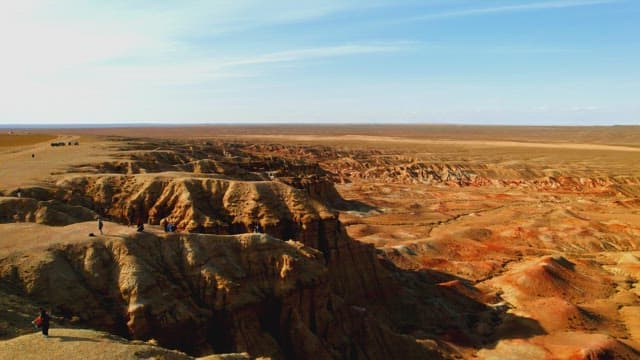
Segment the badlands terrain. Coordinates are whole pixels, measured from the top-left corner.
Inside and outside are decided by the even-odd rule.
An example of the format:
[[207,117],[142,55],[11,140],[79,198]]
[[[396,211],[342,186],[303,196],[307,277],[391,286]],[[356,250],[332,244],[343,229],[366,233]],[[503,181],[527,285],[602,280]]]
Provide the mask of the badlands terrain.
[[[0,359],[41,358],[43,349],[56,359],[242,359],[258,357],[280,359],[640,359],[640,127],[323,126],[272,126],[229,126],[14,130],[0,135]],[[29,324],[41,306],[50,309],[53,319],[49,338],[41,338]],[[163,232],[164,223],[175,224],[177,232]],[[98,215],[104,219],[103,235],[96,228]],[[137,222],[146,224],[143,232],[135,231]]]

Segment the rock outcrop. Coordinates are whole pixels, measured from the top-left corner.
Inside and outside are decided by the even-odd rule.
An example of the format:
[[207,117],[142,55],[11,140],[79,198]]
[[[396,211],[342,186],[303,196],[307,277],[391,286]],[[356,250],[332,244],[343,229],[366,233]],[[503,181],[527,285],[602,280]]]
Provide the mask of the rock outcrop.
[[19,197],[0,197],[0,223],[13,222],[33,222],[55,226],[60,226],[85,221],[91,220],[97,217],[95,212],[85,207],[76,205],[72,205],[55,200],[39,201],[33,198]]
[[[550,169],[524,169],[508,164],[483,165],[476,162],[432,161],[373,151],[347,151],[326,147],[223,143],[146,142],[130,140],[112,161],[76,166],[47,187],[29,187],[0,198],[0,224],[23,233],[46,229],[47,243],[38,244],[37,235],[25,240],[34,251],[5,249],[0,262],[0,290],[33,306],[44,304],[69,323],[105,330],[131,340],[146,340],[196,356],[244,351],[254,357],[339,359],[442,358],[465,356],[482,348],[478,355],[493,358],[523,339],[531,340],[517,347],[546,357],[555,350],[551,333],[602,326],[598,314],[611,309],[587,302],[596,294],[600,299],[613,296],[616,284],[603,272],[591,271],[590,264],[548,253],[637,249],[637,228],[582,215],[579,211],[556,204],[566,192],[619,197],[614,204],[622,209],[635,209],[639,180],[633,177],[571,175]],[[516,217],[505,210],[504,223],[482,217],[491,210],[498,219],[503,203],[512,198],[502,189],[548,192],[541,203]],[[406,226],[390,235],[396,241],[378,249],[350,237],[339,219],[346,213],[349,222],[371,237],[384,226]],[[598,335],[591,342],[568,346],[567,354],[577,349],[600,354],[633,352],[616,340]],[[334,186],[334,180],[372,194],[383,193],[375,207],[343,199]],[[387,215],[389,200],[411,197],[404,186],[413,184],[426,201],[411,198],[403,218]],[[619,312],[626,326],[632,327],[638,304],[628,288],[627,303]],[[108,222],[106,236],[87,236],[96,229],[93,221],[99,214]],[[631,257],[624,263],[610,262],[621,277],[635,272]],[[464,191],[474,186],[490,188],[486,197]],[[378,228],[366,223],[367,216],[385,217]],[[174,224],[179,232],[164,232],[156,225]],[[147,232],[137,233],[129,225],[143,222]],[[469,223],[450,233],[445,230],[451,224]],[[616,339],[627,333],[614,324]],[[28,224],[5,224],[15,222],[33,222],[57,227]],[[505,238],[514,246],[509,249],[501,245]],[[447,195],[461,201],[446,203]],[[413,229],[425,237],[410,236]]]
[[54,312],[68,317],[78,317],[82,323],[129,338],[145,340],[154,339],[161,345],[195,354],[241,352],[276,358],[385,358],[435,355],[409,337],[396,334],[376,320],[375,315],[356,307],[331,291],[328,268],[324,264],[323,254],[298,242],[285,242],[263,234],[252,234],[229,236],[194,234],[171,234],[164,236],[142,233],[128,238],[112,237],[73,244],[51,246],[47,251],[32,254],[16,253],[0,261],[0,282],[20,286],[25,295],[46,301],[54,306]]
[[[422,325],[404,316],[407,304],[417,313],[428,313],[427,308],[443,309],[443,303],[422,301],[433,288],[407,285],[420,281],[416,274],[393,275],[395,268],[389,264],[382,266],[373,246],[350,239],[333,208],[349,206],[335,190],[328,174],[316,165],[273,157],[259,158],[236,147],[217,149],[204,144],[202,149],[186,149],[176,145],[176,152],[138,150],[115,162],[81,166],[74,169],[75,174],[63,175],[50,189],[32,188],[22,190],[31,197],[13,200],[30,209],[63,207],[68,213],[97,214],[118,223],[175,224],[180,233],[141,234],[93,239],[78,243],[56,245],[35,254],[14,253],[0,261],[2,282],[20,290],[24,296],[50,305],[58,315],[132,339],[155,339],[162,345],[195,354],[245,351],[251,354],[279,358],[377,358],[446,357],[436,342],[419,342],[408,333],[423,328],[423,340],[435,334],[431,325]],[[455,315],[449,328],[462,332],[474,330]],[[401,301],[396,297],[405,288],[412,295]],[[40,218],[29,215],[11,221],[36,221]],[[469,312],[487,312],[486,307],[478,306]],[[257,226],[261,234],[248,235]],[[452,294],[438,293],[436,300]],[[78,216],[68,221],[89,220]],[[457,307],[469,305],[464,299]]]
[[549,170],[493,164],[476,164],[431,162],[402,156],[366,156],[362,154],[358,157],[348,157],[322,160],[323,167],[332,173],[341,182],[366,181],[391,184],[412,184],[462,186],[483,186],[506,187],[557,192],[571,192],[599,193],[614,195],[619,193],[629,196],[638,196],[640,192],[640,178],[632,176],[612,176],[604,174],[598,177],[586,172],[583,176],[572,173]]

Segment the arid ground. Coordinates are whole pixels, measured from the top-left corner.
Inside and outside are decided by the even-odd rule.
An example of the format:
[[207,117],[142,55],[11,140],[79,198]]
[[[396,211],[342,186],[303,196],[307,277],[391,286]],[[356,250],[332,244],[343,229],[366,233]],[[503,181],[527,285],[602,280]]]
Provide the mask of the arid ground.
[[[120,351],[121,357],[178,359],[234,352],[236,357],[356,359],[420,358],[541,359],[637,359],[640,353],[640,127],[326,126],[214,126],[22,130],[0,136],[0,339],[0,358],[36,358],[25,349],[40,349],[54,342],[53,357],[93,359]],[[49,340],[35,337],[29,323],[41,306],[51,310],[54,319]],[[104,235],[95,226],[98,215],[104,219]],[[90,351],[87,344],[96,342],[103,351]],[[177,232],[162,231],[168,223],[175,225]],[[144,232],[136,232],[137,222],[145,224]]]

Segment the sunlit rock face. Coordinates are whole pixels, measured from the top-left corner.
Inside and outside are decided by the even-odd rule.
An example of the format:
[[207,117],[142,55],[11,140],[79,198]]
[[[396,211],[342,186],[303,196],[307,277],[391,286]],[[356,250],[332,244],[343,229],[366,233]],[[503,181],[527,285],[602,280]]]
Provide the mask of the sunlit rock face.
[[[39,185],[5,190],[0,198],[0,306],[10,310],[0,317],[0,336],[22,333],[17,323],[28,321],[25,309],[48,306],[61,326],[79,326],[104,330],[134,341],[143,340],[193,355],[245,353],[252,357],[352,359],[425,358],[637,358],[639,294],[636,285],[640,268],[639,174],[609,150],[597,153],[536,151],[470,146],[459,143],[434,148],[411,141],[393,140],[381,146],[370,139],[356,146],[334,142],[334,146],[261,143],[119,139],[108,142],[111,159],[76,164]],[[96,218],[104,219],[104,234],[99,233]],[[135,230],[140,222],[146,227],[142,233]],[[164,232],[167,223],[178,231]]]

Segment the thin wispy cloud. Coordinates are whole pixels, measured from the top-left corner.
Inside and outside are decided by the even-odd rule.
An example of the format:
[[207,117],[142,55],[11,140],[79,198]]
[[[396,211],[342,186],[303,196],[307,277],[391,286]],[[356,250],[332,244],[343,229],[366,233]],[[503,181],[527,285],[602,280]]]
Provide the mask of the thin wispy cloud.
[[268,66],[280,63],[301,63],[321,59],[337,58],[351,56],[391,53],[410,50],[417,43],[400,41],[394,42],[367,44],[351,44],[292,49],[261,54],[254,54],[223,59],[210,59],[206,58],[192,59],[186,62],[151,66],[106,66],[111,68],[111,76],[118,76],[118,73],[124,74],[126,78],[134,78],[146,81],[153,81],[168,84],[192,84],[228,78],[254,78],[269,72]]
[[265,66],[283,63],[303,63],[315,60],[367,55],[369,56],[408,51],[419,44],[415,42],[405,41],[397,41],[395,42],[386,42],[359,44],[350,44],[292,49],[262,54],[256,54],[222,60],[202,60],[198,66],[181,66],[191,68],[200,69],[199,74],[207,74],[197,79],[232,77],[256,77],[266,71]]
[[558,54],[581,53],[585,52],[585,50],[570,48],[539,47],[537,46],[514,46],[510,47],[506,46],[497,46],[493,47],[473,48],[461,49],[458,51],[465,51],[474,53],[495,54],[509,54],[516,55],[520,54],[525,55],[549,55]]
[[239,66],[298,61],[324,58],[348,56],[365,54],[384,53],[396,52],[400,51],[407,50],[412,43],[408,42],[391,42],[393,43],[371,44],[354,44],[295,49],[235,59],[221,64],[221,67],[235,67]]
[[171,29],[177,35],[216,37],[274,27],[279,27],[318,21],[335,15],[380,8],[393,4],[393,0],[379,0],[363,2],[359,0],[337,0],[311,1],[281,0],[273,2],[268,2],[252,0],[238,0],[234,1],[189,1],[167,2],[171,4],[161,10],[143,16],[159,33]]
[[403,19],[403,21],[436,20],[440,19],[466,17],[487,15],[507,13],[534,11],[560,9],[592,6],[603,5],[621,2],[623,0],[578,0],[576,1],[557,1],[535,2],[522,4],[498,6],[479,8],[472,8],[439,12],[421,15],[407,19]]

